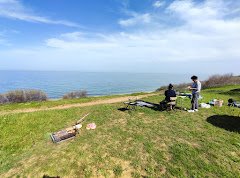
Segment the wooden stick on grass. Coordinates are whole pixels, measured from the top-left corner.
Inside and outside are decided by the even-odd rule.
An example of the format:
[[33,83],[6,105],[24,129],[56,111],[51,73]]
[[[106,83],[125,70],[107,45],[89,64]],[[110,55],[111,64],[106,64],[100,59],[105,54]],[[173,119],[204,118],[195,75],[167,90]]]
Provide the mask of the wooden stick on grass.
[[81,118],[81,119],[76,122],[76,125],[79,124],[84,121],[84,119],[91,113],[88,113]]

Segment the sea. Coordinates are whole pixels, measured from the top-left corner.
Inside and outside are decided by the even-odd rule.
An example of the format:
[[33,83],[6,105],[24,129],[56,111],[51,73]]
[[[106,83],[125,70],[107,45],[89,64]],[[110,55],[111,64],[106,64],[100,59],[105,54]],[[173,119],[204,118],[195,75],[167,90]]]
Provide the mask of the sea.
[[[109,72],[89,72],[67,71],[0,71],[0,93],[4,93],[12,90],[23,89],[35,89],[44,91],[48,96],[49,98],[54,99],[62,98],[63,95],[69,92],[81,90],[86,90],[89,96],[101,96],[105,95],[126,94],[140,92],[147,92],[154,91],[162,86],[168,85],[169,83],[176,84],[187,82],[191,82],[190,78],[192,74],[177,74],[155,73],[143,73]],[[202,80],[206,79],[208,76],[203,74],[198,77]]]

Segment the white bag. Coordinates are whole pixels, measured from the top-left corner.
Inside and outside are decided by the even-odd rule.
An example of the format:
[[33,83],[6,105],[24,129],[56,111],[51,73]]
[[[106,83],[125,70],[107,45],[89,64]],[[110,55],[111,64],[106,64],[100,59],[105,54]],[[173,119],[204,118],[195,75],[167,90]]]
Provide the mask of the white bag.
[[200,103],[200,107],[203,108],[209,108],[212,107],[208,104],[204,103]]

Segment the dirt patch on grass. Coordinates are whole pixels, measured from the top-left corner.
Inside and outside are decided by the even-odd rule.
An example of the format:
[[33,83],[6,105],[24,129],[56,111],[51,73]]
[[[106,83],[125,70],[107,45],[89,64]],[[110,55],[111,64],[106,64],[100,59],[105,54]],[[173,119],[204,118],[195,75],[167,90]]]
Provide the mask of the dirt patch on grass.
[[91,177],[95,177],[102,178],[108,176],[106,177],[113,178],[119,177],[123,178],[127,178],[132,177],[131,175],[134,170],[131,166],[129,161],[118,159],[120,158],[116,158],[110,157],[112,158],[109,158],[108,168],[107,169],[106,168],[104,174],[102,171],[102,174],[99,168],[93,168],[93,173]]
[[114,164],[121,166],[122,168],[122,175],[121,173],[120,177],[125,178],[133,177],[131,175],[131,174],[134,170],[131,166],[129,161],[121,160],[122,159],[113,158],[112,161],[116,163]]
[[177,141],[181,143],[184,143],[191,146],[195,148],[199,148],[201,146],[199,144],[195,142],[191,142],[181,138],[178,138]]

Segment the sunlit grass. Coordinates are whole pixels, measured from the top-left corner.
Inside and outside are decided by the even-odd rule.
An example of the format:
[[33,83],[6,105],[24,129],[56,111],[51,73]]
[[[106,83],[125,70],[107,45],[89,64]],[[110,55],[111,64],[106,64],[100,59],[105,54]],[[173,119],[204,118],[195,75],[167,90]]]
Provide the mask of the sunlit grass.
[[[228,98],[233,96],[236,100],[240,99],[238,95],[233,95],[219,94],[223,91],[226,92],[239,87],[238,85],[225,88],[219,88],[215,92],[207,90],[202,92],[203,98],[202,102],[207,102],[214,98],[219,98],[224,100],[225,104],[222,108],[214,107],[207,109],[202,109],[197,113],[188,113],[184,111],[161,112],[153,109],[138,107],[136,111],[120,111],[117,109],[123,107],[123,103],[76,108],[61,110],[43,111],[24,114],[13,114],[0,116],[0,177],[9,177],[13,176],[26,177],[41,177],[44,175],[66,177],[95,177],[99,176],[110,177],[141,177],[143,176],[150,177],[239,177],[240,175],[240,120],[239,116],[240,112],[240,108],[230,108],[226,105]],[[50,133],[72,125],[82,116],[88,112],[90,113],[83,125],[79,135],[75,139],[57,144],[52,143],[49,136]],[[239,131],[231,131],[231,125],[225,122],[226,128],[216,125],[208,119],[214,116],[225,116],[223,115],[231,116],[239,126]],[[163,96],[152,96],[143,100],[158,103],[163,99]],[[96,130],[85,130],[86,124],[94,121],[97,125]],[[190,99],[184,99],[184,107],[190,108]]]

